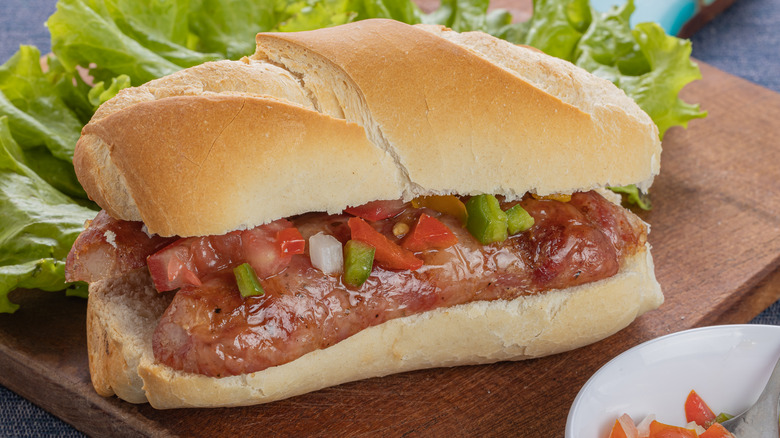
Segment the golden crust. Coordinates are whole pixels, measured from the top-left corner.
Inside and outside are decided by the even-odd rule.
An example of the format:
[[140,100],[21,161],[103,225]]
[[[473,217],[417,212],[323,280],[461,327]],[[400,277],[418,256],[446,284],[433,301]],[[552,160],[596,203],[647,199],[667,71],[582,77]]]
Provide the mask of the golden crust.
[[90,286],[88,321],[100,321],[89,333],[89,354],[93,380],[101,395],[117,394],[121,398],[134,403],[149,402],[156,408],[237,406],[265,403],[352,381],[418,369],[534,358],[566,351],[598,341],[624,328],[638,316],[659,306],[664,299],[654,276],[652,259],[648,247],[629,258],[619,273],[608,279],[564,290],[557,290],[507,301],[477,302],[392,320],[365,330],[329,348],[312,352],[290,363],[247,375],[221,378],[213,378],[180,372],[154,362],[151,346],[151,334],[165,307],[166,295],[157,294],[146,272],[138,271],[123,278],[101,281]]
[[[166,236],[210,235],[257,225],[256,218],[264,218],[263,222],[310,211],[341,212],[348,203],[363,203],[376,199],[399,198],[401,191],[399,177],[390,157],[367,141],[360,127],[301,107],[269,98],[232,94],[204,96],[181,96],[134,104],[131,111],[119,111],[87,125],[83,131],[76,163],[100,162],[100,151],[107,151],[110,158],[81,177],[82,184],[112,216],[130,220],[142,220],[150,232]],[[117,180],[122,181],[131,202],[112,202],[102,193],[111,192]],[[100,173],[109,171],[122,177],[105,178]],[[376,187],[374,191],[364,194],[364,186]]]
[[635,103],[608,81],[599,79],[573,65],[499,40],[482,33],[458,34],[438,26],[407,26],[391,20],[368,20],[333,28],[297,33],[258,33],[256,59],[268,60],[302,77],[302,84],[319,103],[319,110],[337,117],[341,115],[365,128],[372,142],[391,151],[409,179],[415,194],[456,192],[461,194],[494,193],[515,196],[529,191],[546,194],[649,181],[659,171],[660,147],[657,130],[651,119],[637,107]]
[[436,193],[493,193],[514,197],[529,192],[545,194],[636,183],[647,186],[658,171],[661,150],[657,130],[648,116],[616,87],[568,63],[477,33],[458,34],[438,26],[410,26],[388,20],[368,20],[334,28],[290,34],[259,34],[255,59],[204,64],[123,92],[103,106],[84,129],[74,161],[79,179],[92,198],[113,216],[127,220],[143,220],[150,231],[164,235],[219,234],[307,211],[337,211],[369,201]]

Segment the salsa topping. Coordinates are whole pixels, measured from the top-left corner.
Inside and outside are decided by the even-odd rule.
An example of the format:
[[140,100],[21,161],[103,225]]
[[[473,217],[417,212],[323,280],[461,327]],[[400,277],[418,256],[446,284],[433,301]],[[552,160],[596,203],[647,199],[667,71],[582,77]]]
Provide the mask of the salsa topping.
[[370,225],[359,217],[353,217],[348,220],[348,224],[351,231],[352,239],[362,242],[369,245],[375,249],[375,254],[374,258],[378,265],[387,269],[410,270],[417,270],[423,265],[423,261],[417,258],[412,251],[405,249],[393,241],[388,237],[376,230]]
[[637,424],[633,420],[628,414],[623,414],[617,418],[610,431],[609,438],[735,438],[721,423],[733,417],[723,413],[717,416],[694,390],[691,390],[684,404],[684,409],[687,425],[682,427],[659,422],[655,418],[655,414],[650,414]]
[[[379,201],[369,208],[357,207],[337,215],[310,213],[219,236],[179,238],[158,251],[145,253],[154,283],[160,292],[178,289],[154,332],[153,348],[155,360],[179,370],[211,376],[246,374],[289,362],[309,352],[328,347],[368,327],[393,319],[479,300],[508,299],[592,282],[617,274],[623,259],[645,245],[646,227],[637,217],[594,192],[574,193],[568,202],[526,196],[510,203],[490,195],[458,198],[442,197],[427,198],[410,203]],[[460,203],[467,211],[466,228],[463,215],[456,206]],[[491,243],[483,244],[478,236],[488,236]]]
[[148,257],[147,262],[154,284],[159,292],[177,289],[187,285],[200,286],[204,278],[235,267],[244,262],[249,263],[261,278],[277,274],[286,268],[294,254],[303,254],[305,241],[289,220],[282,219],[247,230],[233,232],[218,236],[191,237],[180,239]]

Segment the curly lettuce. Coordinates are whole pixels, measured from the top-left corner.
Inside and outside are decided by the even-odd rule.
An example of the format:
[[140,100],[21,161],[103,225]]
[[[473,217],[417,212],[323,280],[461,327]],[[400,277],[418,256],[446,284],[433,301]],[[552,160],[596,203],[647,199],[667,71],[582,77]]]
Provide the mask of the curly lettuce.
[[11,133],[21,148],[25,161],[34,171],[59,190],[71,196],[86,198],[86,194],[77,181],[72,166],[73,152],[83,124],[65,101],[60,97],[59,92],[51,78],[43,73],[40,62],[40,53],[36,48],[29,46],[22,46],[16,54],[0,67],[0,116],[5,116],[8,120]]
[[64,261],[74,240],[83,229],[85,221],[93,219],[97,211],[80,205],[45,181],[35,172],[24,164],[24,151],[12,138],[8,117],[4,116],[0,118],[0,215],[0,290],[0,313],[14,311],[19,307],[8,299],[9,292],[17,288],[34,288],[50,291],[69,289],[70,293],[83,295],[87,292],[83,285],[67,285],[64,280]]
[[[529,23],[518,25],[509,24],[500,31],[513,42],[531,45],[553,55],[570,61],[596,75],[611,81],[628,95],[651,117],[658,127],[661,138],[672,126],[686,126],[690,120],[707,116],[698,106],[683,101],[678,97],[680,90],[687,84],[702,77],[699,69],[690,59],[691,45],[689,41],[670,36],[656,23],[641,23],[631,29],[630,18],[635,9],[633,0],[627,2],[606,12],[599,12],[590,7],[587,0],[554,1],[550,0],[536,0],[534,4],[534,14]],[[623,194],[626,202],[645,210],[650,209],[650,200],[633,185],[622,187],[613,187],[613,191]]]
[[[665,34],[657,24],[643,23],[631,28],[628,21],[635,8],[632,1],[604,13],[594,10],[587,0],[534,0],[534,13],[528,22],[514,24],[510,13],[500,10],[488,11],[488,0],[442,0],[438,9],[426,13],[409,0],[58,0],[57,11],[46,21],[51,35],[53,55],[48,55],[42,65],[37,48],[24,46],[0,67],[0,238],[0,313],[14,311],[19,307],[7,298],[15,288],[36,288],[49,291],[65,290],[77,294],[87,293],[84,285],[65,283],[63,261],[86,220],[94,218],[98,207],[89,201],[75,177],[71,159],[79,134],[98,106],[122,90],[206,61],[238,58],[254,53],[256,33],[266,31],[302,31],[371,18],[389,18],[409,23],[442,24],[457,31],[481,30],[515,43],[531,45],[576,64],[615,83],[639,104],[656,122],[662,135],[672,126],[686,126],[689,120],[706,115],[698,107],[679,100],[678,93],[686,84],[701,77],[698,68],[690,61],[690,43]],[[614,189],[648,208],[647,199],[633,186]]]
[[591,25],[578,43],[571,61],[583,68],[609,80],[627,93],[655,122],[662,138],[668,129],[674,126],[686,126],[691,119],[704,117],[707,113],[700,111],[699,106],[683,102],[678,96],[679,92],[687,84],[702,77],[699,68],[690,60],[691,42],[670,36],[656,23],[640,23],[632,30],[629,25],[630,17],[634,10],[634,1],[630,0],[621,7],[602,13],[594,13]]

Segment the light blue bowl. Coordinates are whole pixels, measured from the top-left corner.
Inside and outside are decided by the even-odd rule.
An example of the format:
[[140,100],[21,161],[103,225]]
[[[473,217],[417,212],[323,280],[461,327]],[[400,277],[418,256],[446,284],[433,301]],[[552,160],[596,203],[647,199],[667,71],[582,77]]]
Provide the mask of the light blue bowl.
[[[636,10],[631,18],[631,25],[633,26],[638,23],[651,21],[659,23],[669,35],[677,35],[680,31],[685,23],[689,21],[697,12],[697,2],[694,0],[635,0]],[[607,11],[611,7],[617,5],[622,5],[626,1],[614,0],[591,0],[591,5],[597,10],[603,12]],[[710,4],[715,0],[708,0],[703,3]]]

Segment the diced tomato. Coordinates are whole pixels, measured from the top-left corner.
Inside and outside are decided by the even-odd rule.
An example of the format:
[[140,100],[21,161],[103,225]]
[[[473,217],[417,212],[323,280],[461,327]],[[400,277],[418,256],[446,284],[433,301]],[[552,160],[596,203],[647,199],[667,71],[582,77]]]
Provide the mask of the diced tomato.
[[147,261],[148,267],[156,289],[161,292],[178,288],[186,284],[191,284],[199,286],[201,283],[197,273],[197,269],[194,265],[193,257],[188,247],[177,245],[174,243],[150,256]]
[[405,203],[400,200],[377,200],[359,206],[347,208],[345,212],[369,221],[376,221],[393,217],[401,213],[405,208]]
[[722,424],[715,422],[703,433],[698,438],[734,438],[734,435],[729,432]]
[[638,438],[638,431],[635,424],[631,418],[631,417],[626,414],[623,414],[616,420],[610,433],[609,438]]
[[357,217],[349,218],[348,224],[351,231],[352,239],[364,242],[375,248],[375,262],[384,268],[402,270],[414,270],[418,269],[423,265],[423,261],[415,257],[414,253],[401,247],[376,230],[363,220]]
[[298,229],[294,227],[284,228],[277,233],[276,239],[279,246],[280,255],[284,256],[286,255],[303,254],[305,249],[305,241]]
[[698,438],[698,435],[695,430],[664,424],[654,420],[650,425],[650,432],[648,438]]
[[158,291],[166,291],[176,289],[186,285],[194,285],[199,286],[203,277],[209,273],[213,273],[231,266],[234,262],[233,258],[234,248],[240,244],[241,238],[239,231],[224,235],[184,238],[174,242],[153,254],[147,258],[147,264],[154,283]]
[[259,278],[267,278],[280,272],[286,268],[290,262],[292,255],[282,253],[280,243],[278,239],[279,233],[284,230],[293,227],[292,223],[284,218],[270,223],[242,232],[242,245],[243,255],[238,264],[248,262],[256,272]]
[[299,243],[296,243],[300,234],[289,221],[282,219],[249,230],[235,231],[224,235],[183,238],[174,242],[147,258],[147,264],[157,291],[168,291],[188,285],[199,286],[205,277],[226,269],[231,269],[247,261],[261,278],[266,278],[283,270],[289,264],[292,254],[297,254]]
[[714,413],[697,393],[693,390],[691,390],[685,401],[684,408],[687,422],[693,422],[705,428],[714,422],[716,417]]
[[633,421],[627,414],[623,414],[614,423],[609,438],[634,438],[638,437],[647,438],[735,438],[732,434],[716,421],[716,416],[696,392],[692,390],[687,397],[684,408],[688,423],[695,423],[703,428],[708,428],[700,435],[693,429],[669,425],[653,420],[654,416],[649,416],[637,425]]
[[417,222],[401,244],[402,248],[412,251],[423,251],[429,249],[443,249],[456,244],[458,240],[454,233],[442,222],[435,218],[423,213],[420,216]]

